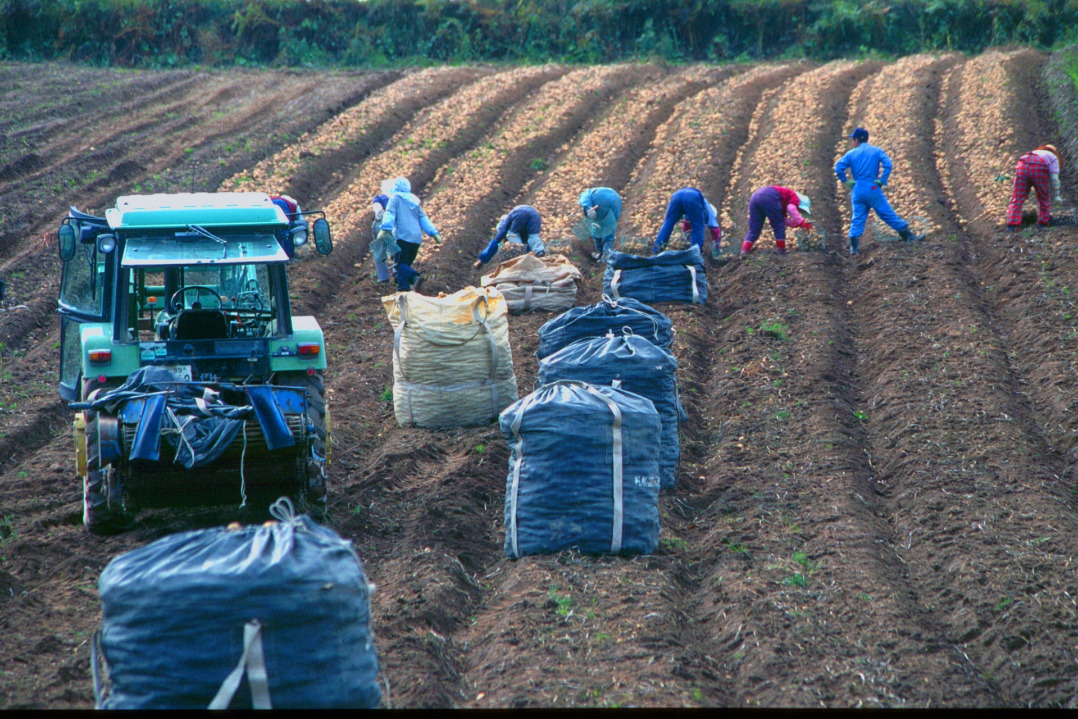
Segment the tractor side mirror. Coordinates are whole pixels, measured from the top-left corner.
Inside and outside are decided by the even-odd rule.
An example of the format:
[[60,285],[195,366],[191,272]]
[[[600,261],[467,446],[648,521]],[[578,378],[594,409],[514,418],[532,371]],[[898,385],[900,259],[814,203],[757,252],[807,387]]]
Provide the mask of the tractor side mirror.
[[71,223],[66,223],[61,225],[57,232],[58,240],[58,247],[60,258],[65,262],[71,260],[75,255],[77,243],[75,227]]
[[329,223],[325,218],[317,218],[313,224],[313,230],[315,246],[319,254],[324,255],[329,255],[332,251],[332,242]]

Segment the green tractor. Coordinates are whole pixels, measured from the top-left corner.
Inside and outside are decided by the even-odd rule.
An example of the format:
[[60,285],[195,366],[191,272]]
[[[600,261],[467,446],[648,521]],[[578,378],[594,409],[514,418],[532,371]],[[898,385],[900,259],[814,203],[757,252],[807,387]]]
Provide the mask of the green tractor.
[[121,196],[102,218],[72,208],[58,230],[58,246],[63,265],[59,305],[61,320],[60,394],[76,412],[74,427],[77,472],[83,483],[85,528],[96,534],[110,534],[129,527],[140,508],[236,504],[262,510],[282,494],[317,512],[325,507],[330,425],[324,390],[325,347],[322,329],[313,317],[291,315],[286,268],[311,234],[318,254],[327,255],[332,249],[329,225],[322,211],[307,212],[264,193],[185,193]]

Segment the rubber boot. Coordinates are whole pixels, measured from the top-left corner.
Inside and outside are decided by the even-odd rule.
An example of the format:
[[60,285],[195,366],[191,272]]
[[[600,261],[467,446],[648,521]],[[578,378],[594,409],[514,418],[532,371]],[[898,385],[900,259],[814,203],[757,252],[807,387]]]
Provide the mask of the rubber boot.
[[927,235],[923,234],[915,235],[907,224],[907,226],[898,232],[901,238],[907,242],[912,242],[924,240]]
[[859,237],[849,237],[849,251],[851,256],[855,256],[859,254]]

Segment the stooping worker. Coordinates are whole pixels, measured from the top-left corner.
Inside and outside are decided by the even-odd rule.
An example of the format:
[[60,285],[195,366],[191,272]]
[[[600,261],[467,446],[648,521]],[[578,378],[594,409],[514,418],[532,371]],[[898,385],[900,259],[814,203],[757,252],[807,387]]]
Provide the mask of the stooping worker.
[[417,196],[411,193],[410,181],[402,177],[395,180],[393,190],[383,215],[378,239],[387,242],[391,239],[395,241],[400,249],[396,264],[397,286],[398,291],[404,292],[421,289],[422,275],[412,268],[421,244],[424,232],[437,242],[441,241],[437,230],[425,213]]
[[377,194],[372,201],[372,210],[374,214],[374,221],[372,227],[373,238],[370,244],[370,251],[376,270],[378,282],[386,282],[393,276],[395,256],[401,251],[391,233],[381,233],[380,226],[390,198],[384,194]]
[[701,191],[697,188],[685,187],[674,192],[668,204],[665,217],[654,244],[653,253],[658,254],[666,245],[676,222],[683,219],[688,221],[691,227],[690,244],[703,249],[705,227],[718,227],[718,220],[713,206],[708,203]]
[[[859,239],[863,233],[870,209],[874,210],[879,218],[897,232],[907,242],[919,241],[925,238],[924,234],[914,235],[909,226],[891,207],[883,192],[892,171],[892,162],[883,150],[868,143],[869,134],[865,128],[857,127],[848,137],[855,146],[836,162],[835,169],[836,178],[851,191],[852,219],[848,235],[850,243],[849,250],[851,255],[859,254]],[[847,179],[846,174],[848,168],[853,179]]]
[[1009,232],[1017,230],[1021,223],[1021,209],[1032,188],[1036,192],[1038,203],[1037,224],[1042,227],[1050,225],[1050,203],[1049,184],[1054,191],[1054,199],[1057,203],[1062,201],[1059,175],[1061,164],[1059,153],[1053,145],[1043,145],[1019,158],[1015,172],[1006,220]]
[[493,238],[487,246],[480,254],[478,259],[473,266],[477,268],[490,261],[497,253],[499,245],[504,239],[516,244],[526,244],[529,250],[537,257],[545,257],[545,247],[541,239],[541,216],[535,208],[527,205],[520,205],[515,207],[508,213],[500,218]]
[[588,227],[595,246],[595,251],[591,256],[595,261],[599,261],[605,254],[607,249],[613,248],[617,223],[619,221],[622,209],[622,200],[620,196],[615,190],[605,187],[588,188],[580,194],[578,202],[588,220]]
[[[290,223],[301,211],[296,200],[287,195],[269,197],[271,202],[283,211]],[[288,257],[292,259],[295,253],[295,249],[290,230],[285,230],[278,235],[279,240]]]
[[814,226],[801,215],[810,215],[810,199],[806,196],[798,193],[789,188],[780,186],[765,186],[756,190],[750,198],[748,216],[748,228],[740,249],[740,257],[746,257],[751,253],[755,242],[762,231],[765,218],[768,220],[775,236],[776,253],[785,254],[786,227],[801,228],[811,231]]
[[[718,221],[716,208],[710,202],[707,203],[708,211],[708,218],[705,239],[710,239],[713,253],[717,255],[720,251],[720,246],[722,234]],[[682,232],[691,236],[692,230],[692,224],[688,219],[682,220]]]

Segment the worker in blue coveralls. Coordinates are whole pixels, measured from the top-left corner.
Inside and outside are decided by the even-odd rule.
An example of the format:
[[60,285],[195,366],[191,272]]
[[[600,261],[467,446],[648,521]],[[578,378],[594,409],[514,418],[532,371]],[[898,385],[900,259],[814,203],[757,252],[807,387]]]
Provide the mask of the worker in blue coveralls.
[[591,255],[593,260],[598,261],[603,257],[608,249],[613,249],[616,229],[622,210],[622,199],[615,190],[605,187],[588,188],[580,194],[578,202],[588,220],[587,225],[595,247],[595,252]]
[[379,238],[384,242],[389,239],[382,233],[390,233],[400,249],[396,265],[397,289],[401,292],[420,289],[423,279],[422,275],[414,270],[412,266],[418,253],[424,232],[438,242],[442,241],[437,230],[425,213],[417,196],[411,193],[410,183],[406,178],[400,177],[395,180],[392,193],[385,209],[380,227]]
[[705,227],[718,228],[718,220],[714,208],[707,201],[700,190],[687,186],[674,192],[668,204],[665,217],[654,244],[653,251],[657,255],[665,246],[678,220],[685,219],[691,224],[690,244],[699,247],[702,251],[705,235]]
[[518,244],[526,244],[531,252],[537,257],[545,257],[545,247],[541,239],[541,216],[535,208],[527,205],[520,205],[515,207],[508,213],[500,218],[493,238],[487,246],[480,254],[478,259],[473,266],[478,269],[484,264],[491,261],[497,253],[499,245],[503,240]]
[[[858,255],[860,237],[863,233],[870,208],[875,211],[879,218],[897,232],[907,242],[919,241],[925,238],[924,234],[916,235],[911,231],[908,224],[891,207],[883,192],[892,171],[892,162],[886,153],[878,147],[868,144],[869,134],[865,128],[857,127],[848,137],[854,145],[835,165],[835,173],[838,180],[851,190],[851,199],[853,215],[849,232],[849,250],[851,255]],[[847,179],[846,172],[848,168],[853,179]]]

